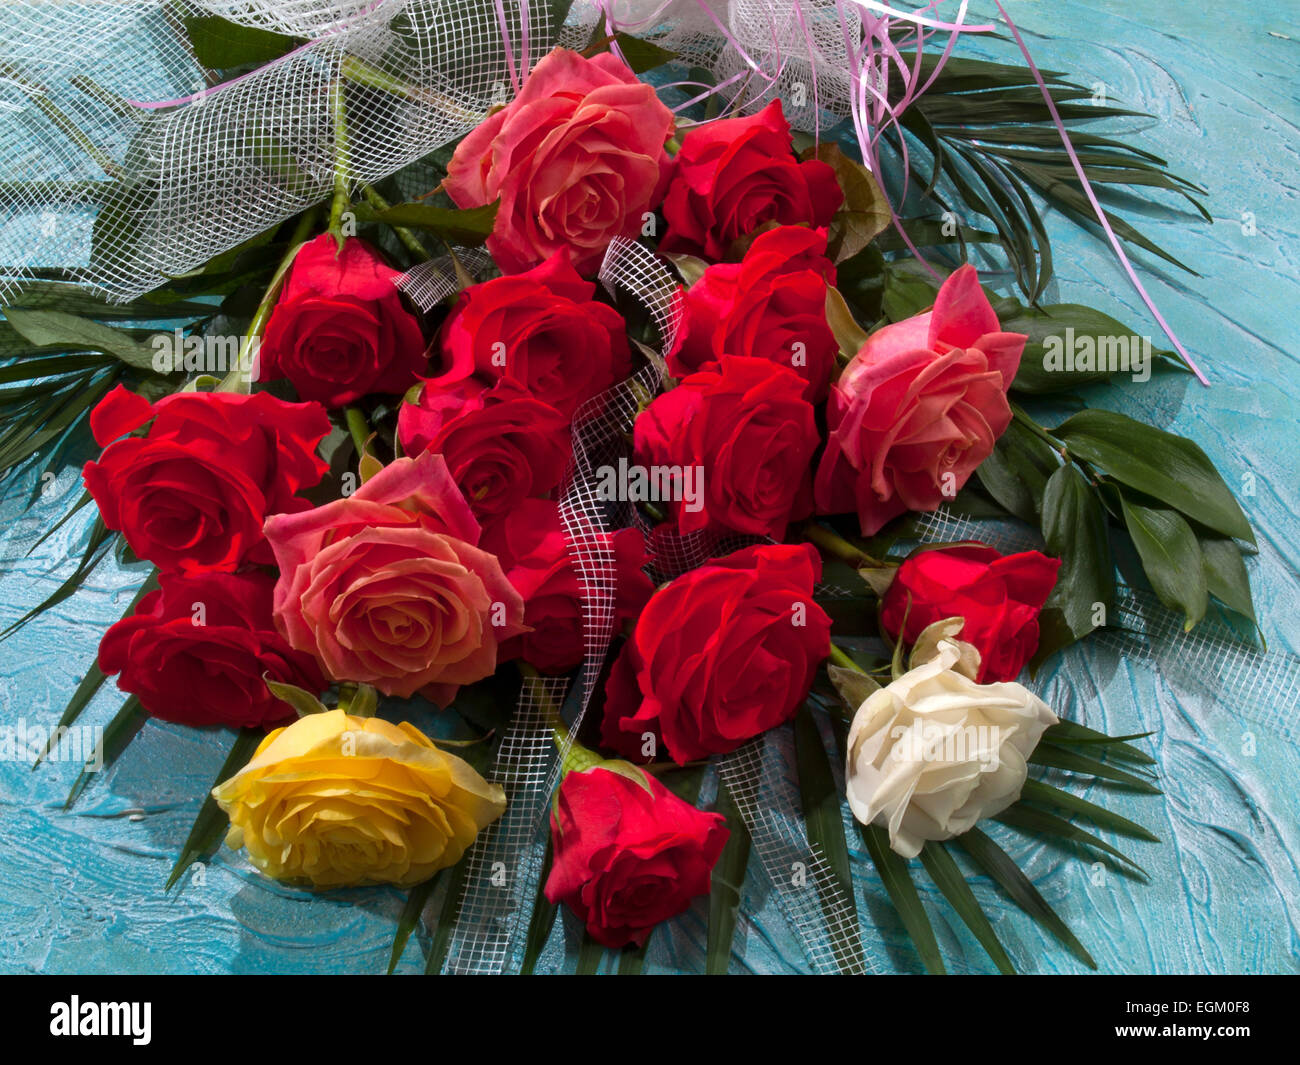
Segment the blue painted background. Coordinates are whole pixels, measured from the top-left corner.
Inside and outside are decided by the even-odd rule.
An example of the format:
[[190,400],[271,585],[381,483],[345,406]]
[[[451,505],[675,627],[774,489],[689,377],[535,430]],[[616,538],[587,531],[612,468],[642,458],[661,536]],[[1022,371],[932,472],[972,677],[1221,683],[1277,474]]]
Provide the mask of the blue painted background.
[[[1300,5],[1174,5],[1162,0],[1008,0],[1037,60],[1156,117],[1110,124],[1208,188],[1212,225],[1157,206],[1141,211],[1138,226],[1202,274],[1196,278],[1149,265],[1143,275],[1161,308],[1213,382],[1211,390],[1170,376],[1106,394],[1104,403],[1198,439],[1237,490],[1259,535],[1260,554],[1249,563],[1263,629],[1274,654],[1300,654],[1299,383],[1297,375],[1298,237]],[[0,762],[0,972],[382,972],[403,896],[373,889],[315,897],[265,881],[229,851],[168,897],[160,889],[199,803],[223,758],[226,738],[153,723],[69,813],[61,807],[78,767]],[[1128,848],[1153,876],[1146,886],[1097,872],[1082,859],[1037,845],[1008,844],[1045,896],[1070,922],[1105,972],[1300,972],[1300,757],[1294,692],[1285,701],[1216,699],[1191,670],[1160,658],[1153,669],[1096,644],[1069,654],[1043,681],[1047,697],[1065,714],[1117,733],[1153,730],[1164,797],[1118,797],[1107,802],[1155,829],[1165,843]],[[0,645],[0,722],[55,723],[107,625],[118,618],[142,577],[106,563],[81,593]],[[39,467],[8,481],[0,498],[0,627],[8,624],[58,586],[79,555],[88,521],[73,522],[29,555],[25,552],[80,494],[79,466],[92,452],[84,440],[29,509]],[[1057,278],[1047,300],[1090,303],[1156,336],[1106,248],[1067,223],[1052,219]],[[751,865],[733,972],[803,971],[806,963]],[[864,856],[856,853],[855,877],[867,948],[879,968],[914,972],[918,965]],[[1018,967],[1029,972],[1074,972],[1082,968],[981,881],[977,888]],[[706,911],[699,905],[652,940],[648,971],[701,971]],[[989,971],[982,952],[930,894],[925,897],[955,971]],[[554,971],[576,942],[572,925],[559,923],[544,961]],[[82,720],[107,723],[121,699],[104,690]],[[399,969],[418,972],[423,956],[412,941]],[[973,40],[964,54],[1006,57]]]

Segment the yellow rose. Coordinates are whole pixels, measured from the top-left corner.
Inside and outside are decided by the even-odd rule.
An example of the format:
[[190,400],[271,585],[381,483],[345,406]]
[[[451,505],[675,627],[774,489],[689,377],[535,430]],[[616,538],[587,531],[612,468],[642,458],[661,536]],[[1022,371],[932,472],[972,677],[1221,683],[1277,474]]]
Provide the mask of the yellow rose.
[[244,846],[253,865],[275,879],[325,888],[371,884],[414,885],[458,861],[481,830],[503,813],[506,798],[501,787],[487,782],[466,762],[440,749],[413,725],[351,716],[340,710],[307,715],[287,727],[270,732],[243,770],[213,789],[213,796],[232,821],[226,844],[236,849]]

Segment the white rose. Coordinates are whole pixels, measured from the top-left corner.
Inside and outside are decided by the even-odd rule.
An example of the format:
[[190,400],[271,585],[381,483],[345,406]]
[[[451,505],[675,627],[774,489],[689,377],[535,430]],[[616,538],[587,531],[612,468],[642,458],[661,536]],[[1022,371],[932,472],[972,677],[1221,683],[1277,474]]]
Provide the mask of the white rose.
[[1026,777],[1028,757],[1047,728],[1059,719],[1039,698],[1017,683],[976,684],[979,654],[972,646],[950,637],[961,628],[962,619],[946,619],[928,628],[917,641],[909,672],[868,696],[858,709],[849,734],[846,773],[848,802],[855,817],[865,824],[875,823],[888,829],[892,849],[904,857],[916,857],[925,841],[948,839],[971,828],[978,820],[1001,812],[1017,800]]

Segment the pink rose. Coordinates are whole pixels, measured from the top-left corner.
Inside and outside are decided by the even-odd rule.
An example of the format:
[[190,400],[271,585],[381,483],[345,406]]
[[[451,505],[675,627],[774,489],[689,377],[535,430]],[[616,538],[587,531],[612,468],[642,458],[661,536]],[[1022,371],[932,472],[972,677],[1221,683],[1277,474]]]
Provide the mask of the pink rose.
[[674,116],[624,64],[608,52],[588,59],[572,51],[557,48],[534,67],[517,99],[490,116],[460,143],[451,161],[443,187],[455,203],[465,208],[501,201],[487,248],[504,273],[520,273],[565,248],[579,272],[594,274],[611,239],[640,233],[644,213],[657,207],[668,161],[663,146],[674,130]]
[[305,512],[271,518],[264,529],[281,572],[275,591],[274,614],[277,626],[293,648],[311,653],[332,680],[367,683],[387,694],[407,697],[418,691],[441,706],[450,702],[458,687],[492,675],[497,665],[499,643],[524,633],[522,598],[506,578],[496,557],[478,547],[480,529],[441,457],[427,452],[415,459],[398,459],[360,487],[353,495]]
[[1003,332],[972,266],[966,265],[951,275],[939,290],[933,309],[875,332],[846,368],[832,390],[828,408],[829,439],[815,477],[814,490],[818,513],[831,514],[857,511],[864,535],[872,535],[891,519],[908,511],[930,511],[954,496],[989,453],[1012,419],[1006,394],[1018,369],[1027,336]]

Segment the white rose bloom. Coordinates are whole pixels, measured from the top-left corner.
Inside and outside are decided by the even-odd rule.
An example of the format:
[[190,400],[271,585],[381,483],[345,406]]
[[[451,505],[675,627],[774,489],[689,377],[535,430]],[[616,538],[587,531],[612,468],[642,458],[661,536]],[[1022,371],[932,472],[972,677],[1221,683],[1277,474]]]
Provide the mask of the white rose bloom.
[[947,840],[1017,801],[1027,773],[1027,760],[1046,729],[1059,720],[1042,700],[1017,683],[975,684],[979,656],[974,647],[949,637],[962,626],[962,619],[947,619],[930,627],[917,641],[909,672],[869,696],[859,707],[849,733],[846,773],[848,802],[855,817],[865,824],[875,823],[888,829],[892,849],[906,858],[916,857],[926,840]]

